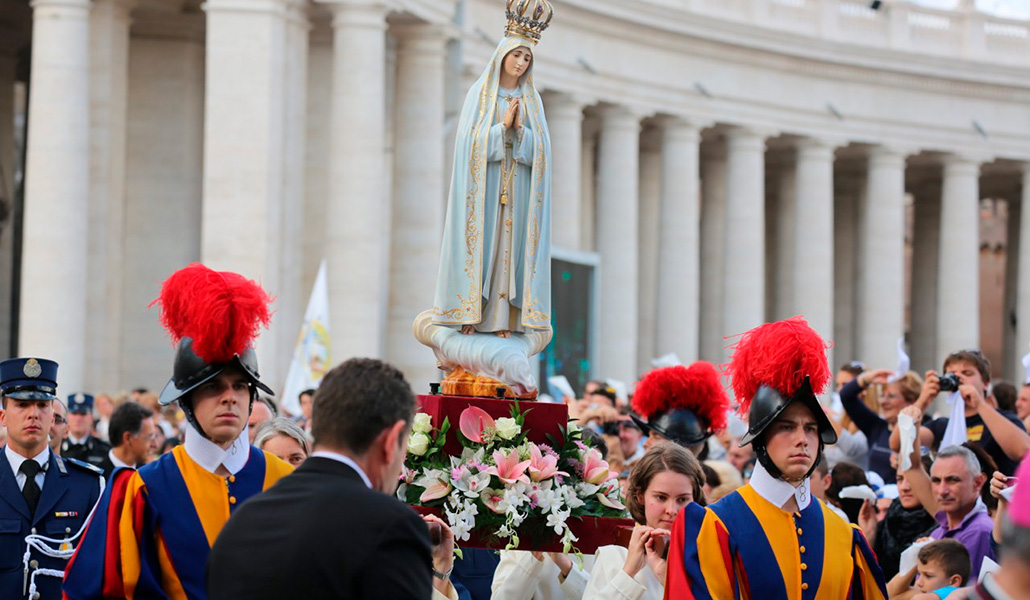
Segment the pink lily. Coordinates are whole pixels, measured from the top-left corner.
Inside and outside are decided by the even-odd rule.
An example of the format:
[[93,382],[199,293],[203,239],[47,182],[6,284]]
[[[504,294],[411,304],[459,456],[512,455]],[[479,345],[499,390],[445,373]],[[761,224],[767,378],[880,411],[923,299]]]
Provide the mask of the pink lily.
[[598,485],[605,482],[609,477],[609,466],[607,462],[602,459],[600,453],[596,450],[592,449],[583,456],[583,479],[588,483]]
[[541,453],[539,447],[534,444],[530,446],[530,454],[531,458],[528,470],[532,481],[538,482],[552,477],[556,475],[568,476],[568,473],[557,470],[557,457],[549,454],[545,455]]
[[495,421],[487,412],[480,408],[472,406],[468,406],[461,414],[459,418],[459,429],[464,436],[470,441],[478,443],[483,443],[483,439],[482,435],[485,429],[490,428],[495,428]]
[[487,472],[498,477],[504,483],[511,484],[521,481],[526,483],[530,483],[525,473],[531,462],[530,460],[519,462],[519,455],[517,449],[513,449],[506,455],[500,451],[494,451],[493,456],[496,465],[489,468]]

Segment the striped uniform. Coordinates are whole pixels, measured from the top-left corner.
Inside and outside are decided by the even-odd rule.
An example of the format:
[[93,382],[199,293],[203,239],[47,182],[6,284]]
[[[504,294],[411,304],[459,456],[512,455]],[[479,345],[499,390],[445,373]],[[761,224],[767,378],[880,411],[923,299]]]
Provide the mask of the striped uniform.
[[67,568],[63,596],[67,600],[106,598],[155,598],[181,600],[204,600],[207,596],[205,586],[205,564],[214,541],[234,510],[249,498],[273,485],[292,470],[289,464],[252,446],[245,466],[235,475],[224,477],[208,472],[188,455],[184,446],[180,446],[137,471],[121,468],[114,473],[83,539]]
[[748,484],[707,508],[692,503],[681,511],[673,530],[665,594],[666,600],[728,600],[732,599],[789,600],[839,600],[850,599],[885,600],[887,596],[882,573],[861,531],[831,512],[822,502],[815,499],[798,513],[786,512],[761,496]]

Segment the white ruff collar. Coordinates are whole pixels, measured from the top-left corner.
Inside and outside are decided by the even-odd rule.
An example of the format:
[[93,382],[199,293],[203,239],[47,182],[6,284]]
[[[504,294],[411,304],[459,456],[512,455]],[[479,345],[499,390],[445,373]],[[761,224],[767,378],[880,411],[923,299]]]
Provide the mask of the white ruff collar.
[[760,462],[756,461],[750,482],[751,486],[760,496],[781,509],[793,495],[800,510],[807,508],[811,502],[810,478],[807,478],[796,487],[781,479],[772,477]]
[[219,465],[223,465],[230,473],[234,475],[243,469],[249,457],[249,425],[244,427],[240,434],[227,449],[223,450],[218,445],[204,437],[191,426],[186,428],[184,447],[187,454],[202,467],[211,473],[215,473]]

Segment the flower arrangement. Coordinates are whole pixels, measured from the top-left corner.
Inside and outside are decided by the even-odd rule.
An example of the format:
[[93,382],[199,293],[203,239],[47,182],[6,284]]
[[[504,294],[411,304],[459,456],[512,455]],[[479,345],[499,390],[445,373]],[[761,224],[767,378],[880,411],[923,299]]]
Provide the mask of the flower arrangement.
[[470,406],[460,414],[458,437],[462,446],[461,456],[447,456],[441,450],[451,423],[445,418],[438,429],[432,426],[430,414],[416,413],[408,445],[405,466],[397,492],[399,498],[411,505],[441,508],[457,540],[466,541],[475,529],[506,543],[507,549],[519,547],[520,534],[536,537],[559,535],[565,552],[569,552],[577,540],[569,525],[569,520],[581,517],[626,517],[626,510],[621,501],[617,474],[610,471],[599,451],[583,444],[581,430],[572,422],[564,430],[562,443],[550,437],[551,445],[528,441],[524,425],[524,416],[517,402],[511,408],[511,417],[494,419],[481,408]]

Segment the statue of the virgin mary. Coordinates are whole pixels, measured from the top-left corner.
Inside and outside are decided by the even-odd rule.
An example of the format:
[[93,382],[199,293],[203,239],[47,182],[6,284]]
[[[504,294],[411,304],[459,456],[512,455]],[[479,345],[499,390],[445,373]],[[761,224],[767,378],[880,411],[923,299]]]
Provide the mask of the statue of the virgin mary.
[[550,329],[550,139],[541,99],[532,81],[533,49],[552,18],[552,9],[547,0],[508,0],[507,7],[508,26],[487,67],[467,94],[459,119],[453,169],[433,312],[433,324],[459,327],[463,333],[485,332],[508,338],[512,332]]

